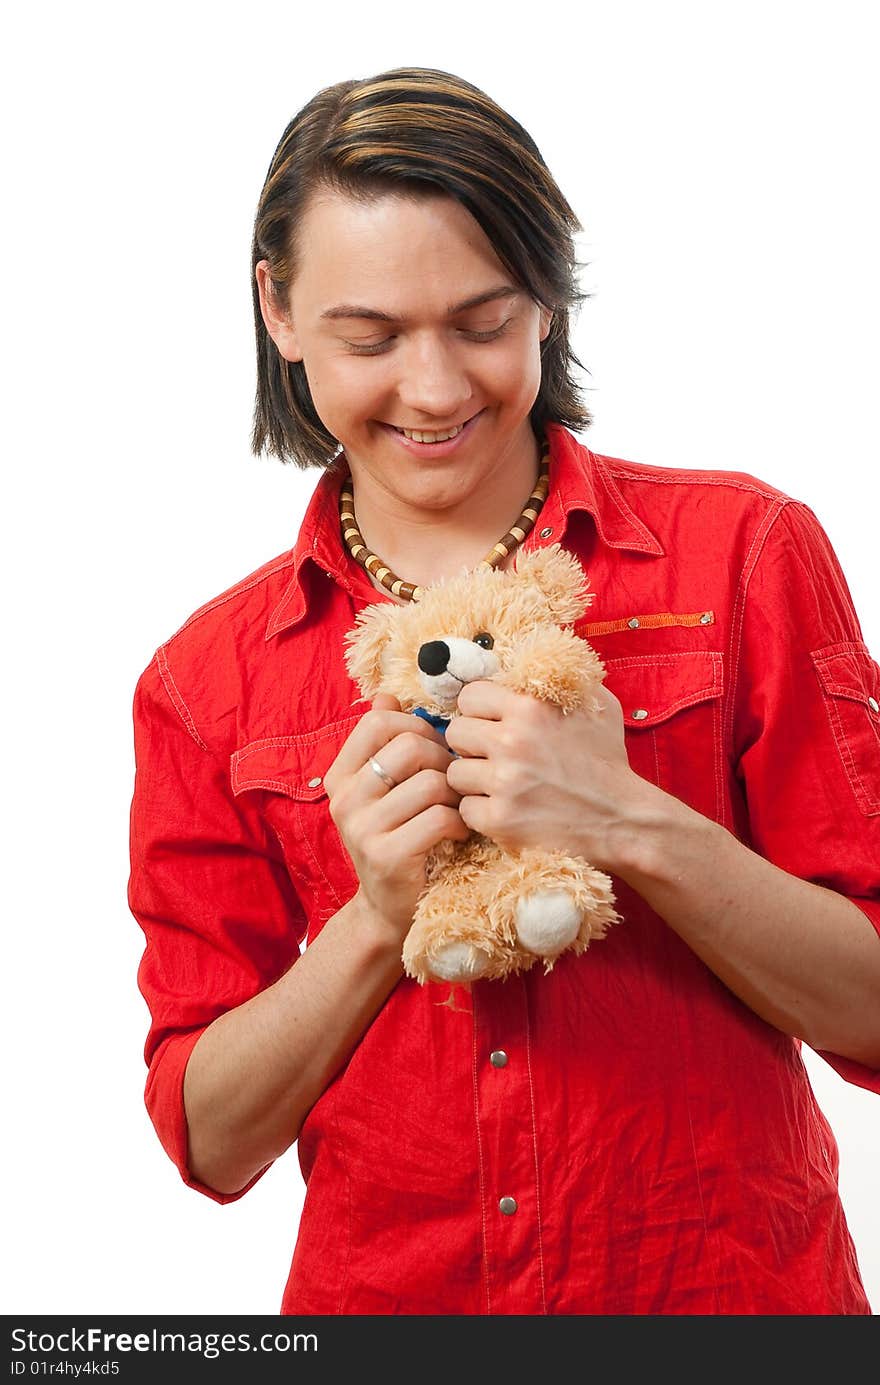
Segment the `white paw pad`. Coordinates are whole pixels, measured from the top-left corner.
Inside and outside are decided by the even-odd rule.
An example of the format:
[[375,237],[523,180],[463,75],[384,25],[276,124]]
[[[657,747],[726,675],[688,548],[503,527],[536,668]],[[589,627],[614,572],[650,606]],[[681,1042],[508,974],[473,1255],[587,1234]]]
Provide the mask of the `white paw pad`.
[[477,978],[486,970],[489,958],[486,952],[467,942],[456,942],[448,944],[437,951],[430,961],[430,973],[438,980],[450,982],[467,981]]
[[579,931],[582,915],[568,891],[561,889],[543,889],[530,894],[518,902],[516,909],[516,929],[519,942],[528,951],[544,957],[556,956],[575,940]]

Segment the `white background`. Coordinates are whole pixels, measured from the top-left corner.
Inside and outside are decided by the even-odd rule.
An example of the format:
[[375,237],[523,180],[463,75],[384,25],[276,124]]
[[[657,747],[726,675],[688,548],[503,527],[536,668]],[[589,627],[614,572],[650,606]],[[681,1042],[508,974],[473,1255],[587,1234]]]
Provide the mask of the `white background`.
[[[276,1313],[299,1220],[303,1184],[293,1150],[240,1202],[223,1208],[185,1188],[156,1140],[142,1104],[147,1011],[134,983],[143,937],[126,907],[128,811],[133,780],[131,694],[154,650],[198,606],[292,544],[317,476],[248,453],[255,378],[248,258],[254,209],[274,147],[289,119],[321,86],[407,64],[445,68],[481,86],[528,128],[585,228],[578,247],[591,293],[574,332],[596,422],[584,439],[597,451],[664,466],[745,470],[807,502],[819,515],[843,564],[871,652],[880,650],[877,532],[878,223],[876,7],[870,3],[561,3],[551,0],[515,13],[503,4],[257,4],[32,5],[6,18],[4,78],[4,348],[5,784],[6,1081],[4,1310],[8,1313]],[[880,1098],[847,1084],[809,1052],[809,1075],[841,1145],[841,1191],[872,1307],[880,1311],[880,1213],[874,1189],[880,1148]]]

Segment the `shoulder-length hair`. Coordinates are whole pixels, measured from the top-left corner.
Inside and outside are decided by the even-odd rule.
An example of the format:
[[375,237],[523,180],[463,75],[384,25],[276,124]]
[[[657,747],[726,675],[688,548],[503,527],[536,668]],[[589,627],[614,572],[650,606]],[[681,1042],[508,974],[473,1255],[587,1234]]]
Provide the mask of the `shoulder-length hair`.
[[529,418],[539,442],[549,420],[580,431],[592,422],[572,373],[575,366],[584,369],[569,343],[569,313],[590,295],[579,290],[573,236],[583,228],[552,177],[534,141],[520,124],[479,89],[449,72],[407,66],[366,79],[341,82],[319,91],[288,124],[274,153],[260,195],[254,225],[251,272],[257,352],[257,388],[251,444],[253,453],[267,452],[304,469],[331,465],[339,446],[315,411],[303,362],[288,362],[280,355],[263,321],[255,272],[258,261],[267,260],[272,288],[279,302],[285,302],[297,267],[297,233],[311,196],[324,188],[368,200],[390,193],[415,197],[447,194],[464,206],[482,228],[502,264],[531,297],[554,313],[548,335],[541,345],[541,385]]

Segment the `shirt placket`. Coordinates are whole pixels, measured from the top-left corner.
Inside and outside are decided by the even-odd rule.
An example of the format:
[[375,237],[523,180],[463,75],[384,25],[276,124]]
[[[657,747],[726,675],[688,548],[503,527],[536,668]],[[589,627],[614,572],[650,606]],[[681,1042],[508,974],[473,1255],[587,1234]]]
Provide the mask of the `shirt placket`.
[[487,1313],[538,1315],[546,1313],[537,1124],[531,1068],[528,996],[524,975],[500,981],[476,982],[472,989],[474,1020],[474,1085],[484,1245],[484,1289]]

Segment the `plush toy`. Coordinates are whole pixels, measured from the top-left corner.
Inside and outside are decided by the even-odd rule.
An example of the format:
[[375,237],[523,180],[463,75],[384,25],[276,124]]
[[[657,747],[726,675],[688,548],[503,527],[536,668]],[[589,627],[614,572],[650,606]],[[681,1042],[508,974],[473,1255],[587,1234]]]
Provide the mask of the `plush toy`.
[[[577,708],[597,709],[594,691],[606,673],[596,652],[569,628],[593,601],[586,575],[576,558],[556,544],[541,549],[517,551],[512,570],[482,567],[424,588],[420,599],[404,605],[385,601],[364,607],[345,636],[345,662],[366,701],[383,692],[396,696],[402,709],[425,717],[442,731],[457,713],[457,697],[464,683],[487,678],[554,704],[566,714]],[[494,979],[525,970],[541,959],[547,974],[562,953],[580,954],[613,923],[619,922],[609,877],[582,859],[551,849],[508,850],[474,831],[466,842],[441,840],[426,858],[426,886],[420,897],[401,953],[406,973],[423,984],[427,980],[465,983],[477,978]]]

